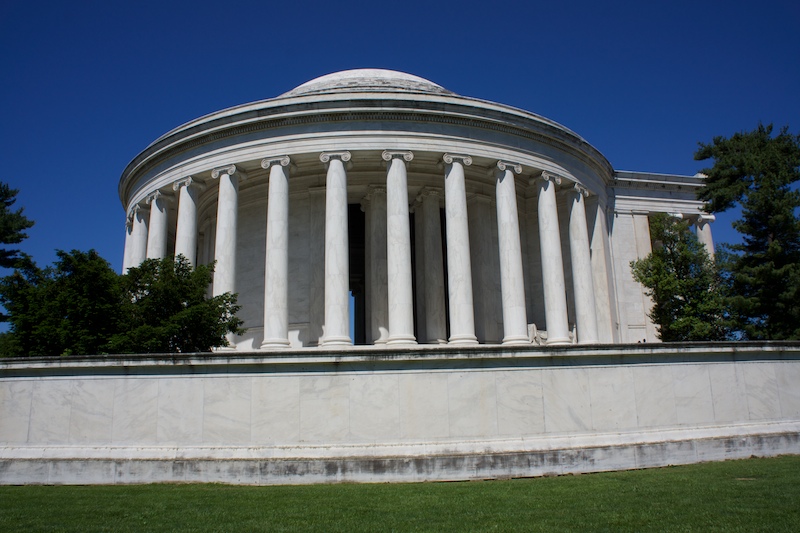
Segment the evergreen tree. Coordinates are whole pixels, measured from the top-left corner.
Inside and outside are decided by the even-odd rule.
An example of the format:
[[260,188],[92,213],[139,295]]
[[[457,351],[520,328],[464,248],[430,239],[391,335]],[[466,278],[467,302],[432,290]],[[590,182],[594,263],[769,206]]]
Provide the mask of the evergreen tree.
[[655,214],[650,219],[651,237],[654,242],[653,251],[647,257],[631,263],[634,279],[644,285],[654,304],[649,316],[658,327],[660,339],[665,342],[678,341],[723,340],[729,336],[728,324],[724,311],[722,284],[714,263],[689,226],[689,222],[680,220],[665,214]]
[[82,252],[74,250],[70,252],[57,251],[58,259],[51,268],[41,269],[31,262],[24,263],[13,273],[0,281],[0,300],[10,314],[11,332],[6,334],[4,355],[42,356],[101,353],[106,342],[117,326],[119,312],[120,296],[118,276],[96,251]]
[[[23,214],[23,209],[12,210],[11,207],[16,201],[16,196],[19,190],[12,189],[5,183],[0,182],[0,244],[4,245],[13,244],[17,244],[27,237],[25,230],[33,226],[34,222],[26,218]],[[20,251],[15,249],[7,249],[3,247],[0,250],[0,267],[5,268],[13,268],[20,257]]]
[[743,216],[732,225],[743,237],[743,244],[731,245],[730,269],[731,295],[728,301],[738,329],[746,339],[800,339],[800,218],[798,214],[800,195],[796,185],[800,178],[800,136],[791,135],[786,127],[773,137],[773,126],[759,125],[755,131],[738,133],[729,138],[716,137],[711,144],[701,144],[695,155],[696,160],[713,159],[713,166],[701,171],[708,176],[698,198],[707,202],[709,212],[722,212],[740,203]]

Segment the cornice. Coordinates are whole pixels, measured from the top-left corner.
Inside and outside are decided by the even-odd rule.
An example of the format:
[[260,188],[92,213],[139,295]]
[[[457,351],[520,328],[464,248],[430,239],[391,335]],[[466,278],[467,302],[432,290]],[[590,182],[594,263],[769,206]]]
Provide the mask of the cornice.
[[[452,104],[446,109],[421,108],[405,109],[397,106],[397,102],[383,102],[379,109],[317,109],[291,114],[285,109],[274,109],[266,116],[256,115],[247,120],[243,117],[237,121],[229,120],[215,128],[214,121],[204,122],[185,130],[177,130],[173,136],[165,136],[151,145],[136,157],[126,168],[120,181],[120,197],[124,201],[131,178],[145,173],[167,160],[194,149],[224,139],[294,126],[304,126],[348,122],[386,122],[428,124],[443,124],[491,131],[519,137],[563,151],[573,156],[591,168],[599,175],[609,178],[613,177],[613,169],[603,155],[580,137],[567,129],[545,121],[534,115],[526,116],[518,114],[504,115],[502,111],[493,110],[481,116],[485,109]],[[349,102],[350,106],[360,105],[364,102]],[[514,150],[527,151],[514,145]],[[403,104],[420,104],[412,101]]]

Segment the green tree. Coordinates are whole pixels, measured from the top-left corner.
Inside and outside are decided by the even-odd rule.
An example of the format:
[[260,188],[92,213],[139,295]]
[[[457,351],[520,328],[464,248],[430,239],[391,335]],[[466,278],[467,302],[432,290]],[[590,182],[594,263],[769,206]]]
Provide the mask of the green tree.
[[50,267],[41,270],[32,262],[19,262],[17,270],[0,280],[0,301],[10,313],[10,331],[0,336],[0,356],[45,356],[112,353],[198,352],[226,345],[226,333],[240,333],[242,322],[236,318],[236,296],[228,293],[210,299],[205,295],[212,278],[212,269],[207,266],[192,268],[184,258],[145,261],[140,267],[130,269],[128,274],[120,276],[93,250],[86,252],[74,250],[70,252],[58,251],[58,260]]
[[236,304],[237,295],[228,293],[211,298],[207,298],[207,291],[213,277],[213,268],[203,265],[193,268],[182,255],[175,259],[147,260],[138,267],[131,268],[121,281],[124,298],[119,333],[112,336],[108,344],[109,351],[116,353],[150,353],[199,352],[210,351],[212,347],[227,346],[226,333],[242,333],[242,321],[235,316],[240,307]]
[[19,355],[40,356],[101,353],[109,337],[116,331],[121,297],[118,276],[95,250],[84,252],[74,250],[70,252],[57,251],[58,258],[54,265],[45,269],[39,269],[32,261],[20,264],[15,272],[0,281],[0,300],[10,314],[11,331],[5,335],[5,355]]
[[728,246],[731,253],[729,261],[731,292],[728,302],[738,330],[746,339],[800,339],[800,219],[798,215],[800,196],[796,184],[800,179],[800,136],[791,135],[785,127],[775,136],[772,125],[759,125],[755,131],[738,133],[729,138],[717,137],[709,144],[701,144],[695,155],[696,160],[713,160],[713,166],[702,170],[707,178],[698,198],[707,202],[707,211],[716,213],[724,211],[739,203],[743,216],[732,225],[743,236],[743,243]]
[[723,285],[714,263],[689,226],[689,222],[677,219],[665,214],[656,214],[650,218],[651,237],[654,242],[653,251],[647,257],[631,263],[634,279],[644,285],[654,304],[649,316],[658,327],[660,339],[665,342],[678,341],[723,340],[729,336],[728,323],[724,312]]
[[[16,196],[19,190],[12,189],[5,183],[0,182],[0,244],[4,245],[13,244],[17,244],[27,237],[25,230],[33,226],[34,222],[26,218],[23,214],[23,209],[12,210],[11,208],[16,201]],[[20,258],[20,251],[16,249],[7,249],[3,246],[0,250],[0,267],[5,268],[13,268]]]

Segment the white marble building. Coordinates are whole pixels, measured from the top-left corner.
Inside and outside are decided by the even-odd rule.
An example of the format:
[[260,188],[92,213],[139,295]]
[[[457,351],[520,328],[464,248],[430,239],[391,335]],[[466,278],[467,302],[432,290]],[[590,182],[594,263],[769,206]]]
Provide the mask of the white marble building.
[[[229,340],[235,349],[244,351],[320,346],[440,344],[586,344],[656,342],[655,328],[646,315],[650,304],[641,286],[632,280],[629,262],[650,253],[649,213],[677,213],[696,222],[701,239],[713,250],[708,220],[694,194],[703,178],[616,171],[605,157],[577,134],[545,117],[494,102],[459,96],[428,80],[394,71],[361,68],[316,78],[278,97],[216,112],[178,127],[154,141],[126,167],[118,189],[128,215],[124,270],[147,259],[181,253],[194,263],[216,262],[213,293],[238,292],[247,334]],[[352,295],[355,308],[351,334],[349,307]]]

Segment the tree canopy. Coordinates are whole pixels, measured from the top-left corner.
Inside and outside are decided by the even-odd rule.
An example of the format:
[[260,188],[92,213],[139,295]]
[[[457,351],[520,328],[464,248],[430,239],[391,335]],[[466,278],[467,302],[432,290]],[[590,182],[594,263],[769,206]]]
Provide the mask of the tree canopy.
[[[11,209],[16,201],[16,196],[19,190],[12,189],[5,183],[0,182],[0,244],[4,245],[13,244],[18,244],[27,237],[25,230],[33,226],[34,222],[24,216],[22,207],[16,210]],[[5,268],[13,268],[20,257],[20,251],[16,249],[8,249],[4,246],[0,248],[0,267]]]
[[691,229],[688,221],[680,220],[666,214],[657,214],[650,217],[651,238],[654,242],[653,252],[647,257],[631,263],[634,279],[644,285],[654,304],[649,316],[658,327],[660,340],[665,341],[725,340],[729,335],[728,324],[725,316],[723,283],[712,260]]
[[41,269],[31,262],[20,264],[17,270],[0,280],[0,301],[10,313],[11,330],[3,335],[0,350],[7,356],[45,356],[78,354],[200,352],[227,345],[226,334],[241,332],[241,321],[234,316],[237,310],[236,296],[228,293],[212,298],[205,296],[214,271],[208,266],[191,267],[186,259],[180,256],[176,259],[148,260],[138,267],[129,269],[127,275],[118,275],[96,251],[83,252],[74,250],[70,252],[57,251],[58,259],[53,266]]
[[707,177],[698,197],[707,202],[707,211],[718,213],[740,204],[743,216],[732,225],[743,237],[742,244],[729,245],[728,268],[731,284],[731,292],[728,303],[738,331],[747,339],[800,339],[800,218],[798,214],[800,195],[796,185],[800,178],[800,136],[790,134],[787,127],[773,136],[773,125],[759,125],[755,131],[735,134],[729,138],[717,137],[709,144],[701,143],[695,155],[696,160],[713,160],[713,166],[702,170]]

